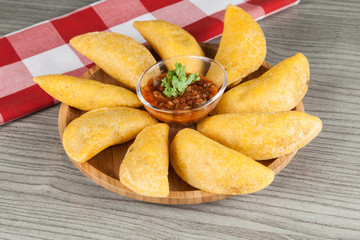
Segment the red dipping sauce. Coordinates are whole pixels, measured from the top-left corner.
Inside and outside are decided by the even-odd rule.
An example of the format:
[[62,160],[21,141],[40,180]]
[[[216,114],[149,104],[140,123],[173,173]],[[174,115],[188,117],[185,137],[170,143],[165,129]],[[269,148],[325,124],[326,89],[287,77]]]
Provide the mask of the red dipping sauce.
[[161,86],[161,79],[165,78],[167,73],[154,77],[148,81],[147,85],[143,88],[142,93],[144,99],[152,105],[161,108],[165,109],[184,110],[194,108],[200,106],[209,100],[216,95],[218,91],[218,87],[211,81],[200,75],[199,74],[200,80],[194,82],[187,87],[182,95],[178,95],[177,97],[167,97],[163,92],[165,88]]

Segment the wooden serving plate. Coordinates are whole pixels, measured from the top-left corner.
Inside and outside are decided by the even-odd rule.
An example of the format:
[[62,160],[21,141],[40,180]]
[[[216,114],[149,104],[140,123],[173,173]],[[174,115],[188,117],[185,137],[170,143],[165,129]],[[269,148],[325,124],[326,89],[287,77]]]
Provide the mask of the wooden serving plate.
[[[126,143],[110,147],[104,150],[88,161],[84,163],[79,163],[70,159],[79,170],[94,182],[109,190],[127,197],[142,201],[166,204],[195,204],[220,200],[234,195],[222,195],[209,193],[195,188],[191,186],[178,177],[170,163],[169,172],[169,177],[170,193],[168,197],[163,198],[142,196],[132,191],[123,185],[119,179],[119,170],[122,160],[125,155],[128,148],[134,141],[131,141]],[[80,116],[85,112],[71,107],[63,103],[60,108],[58,120],[60,137],[62,138],[63,133],[66,127],[71,121]],[[91,79],[110,84],[121,85],[98,67],[94,66],[82,75],[83,78]],[[297,152],[294,152],[278,158],[259,162],[273,170],[275,174],[279,173],[291,160]],[[200,43],[207,57],[214,58],[218,48],[218,44]],[[264,62],[260,68],[255,72],[249,75],[244,81],[258,77],[272,67],[266,62]],[[169,144],[177,132],[183,128],[177,127],[170,127]],[[304,107],[301,101],[294,110],[304,112]],[[190,127],[196,129],[195,125]]]

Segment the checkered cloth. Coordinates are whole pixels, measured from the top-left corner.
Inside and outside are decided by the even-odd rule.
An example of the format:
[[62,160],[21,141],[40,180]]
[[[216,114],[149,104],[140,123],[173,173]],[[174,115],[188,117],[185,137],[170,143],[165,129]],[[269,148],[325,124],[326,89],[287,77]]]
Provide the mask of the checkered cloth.
[[225,8],[229,4],[237,5],[250,13],[254,18],[258,20],[298,3],[299,0],[181,0],[106,0],[95,3],[60,17],[39,23],[25,29],[12,33],[0,38],[0,125],[12,120],[57,103],[57,101],[46,93],[33,81],[31,77],[49,74],[64,74],[79,76],[94,65],[90,60],[80,54],[69,44],[69,40],[76,35],[94,31],[109,31],[118,32],[130,36],[143,44],[146,40],[131,26],[135,20],[147,20],[162,19],[178,25],[188,31],[200,42],[209,40],[218,36],[222,33]]

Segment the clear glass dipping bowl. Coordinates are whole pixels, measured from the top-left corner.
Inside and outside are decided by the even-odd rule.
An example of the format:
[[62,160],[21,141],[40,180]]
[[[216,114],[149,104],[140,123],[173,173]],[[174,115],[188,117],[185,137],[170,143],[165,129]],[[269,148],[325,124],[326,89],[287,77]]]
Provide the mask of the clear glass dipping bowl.
[[[187,56],[177,56],[162,60],[151,66],[142,74],[137,84],[136,93],[146,110],[157,119],[163,122],[169,123],[170,125],[179,126],[190,125],[195,123],[206,116],[207,116],[210,111],[213,110],[218,103],[226,88],[228,80],[227,74],[223,66],[212,59],[206,57],[185,55]],[[217,85],[218,91],[216,95],[208,101],[197,107],[189,109],[183,110],[164,109],[153,105],[146,101],[142,94],[143,93],[143,89],[153,77],[156,77],[169,71],[175,69],[175,62],[181,63],[182,65],[186,64],[186,73],[198,73]]]

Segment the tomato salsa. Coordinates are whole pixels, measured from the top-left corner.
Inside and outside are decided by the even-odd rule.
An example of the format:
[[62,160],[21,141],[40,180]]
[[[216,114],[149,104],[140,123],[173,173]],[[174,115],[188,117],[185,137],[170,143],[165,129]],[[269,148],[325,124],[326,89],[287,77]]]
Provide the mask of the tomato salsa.
[[[218,91],[218,87],[211,81],[200,75],[199,74],[200,80],[194,82],[187,86],[183,94],[179,95],[175,97],[168,97],[163,93],[165,89],[161,84],[161,80],[166,77],[167,73],[162,74],[149,80],[147,84],[143,89],[142,96],[143,94],[144,99],[152,105],[160,108],[167,109],[182,110],[194,108],[199,106],[209,100],[216,95]],[[188,72],[186,76],[189,76]]]

